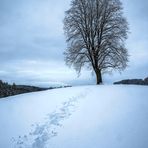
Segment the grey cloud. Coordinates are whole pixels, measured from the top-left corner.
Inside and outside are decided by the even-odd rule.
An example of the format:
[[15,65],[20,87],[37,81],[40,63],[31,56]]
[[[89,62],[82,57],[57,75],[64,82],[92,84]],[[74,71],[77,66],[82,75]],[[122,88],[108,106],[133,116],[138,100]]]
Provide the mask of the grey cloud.
[[[63,52],[66,47],[64,35],[63,30],[63,24],[64,12],[69,8],[69,4],[71,0],[60,0],[56,1],[52,0],[0,0],[0,67],[0,75],[1,79],[8,81],[13,81],[21,83],[32,83],[54,81],[63,81],[67,83],[78,84],[86,83],[91,82],[92,84],[95,80],[94,77],[90,80],[89,74],[84,72],[81,77],[77,81],[77,75],[73,70],[69,70],[64,64]],[[115,73],[114,78],[121,78],[125,76],[130,77],[132,72],[136,76],[144,76],[147,71],[146,69],[148,65],[147,59],[144,55],[148,53],[148,44],[147,42],[148,38],[148,34],[145,32],[148,32],[148,16],[147,18],[148,10],[148,1],[144,0],[135,0],[131,1],[127,0],[122,0],[124,5],[124,11],[127,18],[130,24],[131,33],[127,42],[127,47],[131,56],[129,65],[131,66],[124,72],[120,75]],[[140,60],[141,62],[137,61]]]
[[[61,15],[60,11],[57,9],[53,9],[53,5],[58,8],[59,6],[58,2],[48,0],[42,1],[39,0],[35,1],[36,0],[28,1],[21,1],[15,0],[12,2],[11,0],[7,0],[5,1],[1,1],[1,7],[4,8],[0,10],[1,14],[5,17],[7,21],[0,27],[0,45],[1,63],[8,62],[9,60],[28,59],[52,59],[56,58],[59,60],[63,60],[62,52],[65,47],[64,41],[63,39],[62,20],[60,20],[58,15],[60,14]],[[52,17],[51,11],[55,11],[53,12],[54,14],[56,10],[57,10],[57,14],[55,14],[55,18],[53,15]]]

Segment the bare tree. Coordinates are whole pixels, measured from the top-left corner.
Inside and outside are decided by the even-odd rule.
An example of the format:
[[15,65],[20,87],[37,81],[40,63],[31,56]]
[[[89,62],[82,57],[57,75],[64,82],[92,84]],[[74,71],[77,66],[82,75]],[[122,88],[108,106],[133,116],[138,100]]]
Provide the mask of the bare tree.
[[122,3],[118,0],[72,0],[71,4],[71,8],[66,12],[64,22],[64,28],[67,40],[67,45],[68,47],[65,52],[65,59],[67,64],[74,67],[79,74],[83,65],[95,72],[97,84],[102,83],[102,73],[107,72],[114,70],[118,70],[120,71],[125,69],[127,65],[128,59],[128,54],[124,44],[127,38],[128,30],[128,24],[126,20],[123,16],[123,12]]

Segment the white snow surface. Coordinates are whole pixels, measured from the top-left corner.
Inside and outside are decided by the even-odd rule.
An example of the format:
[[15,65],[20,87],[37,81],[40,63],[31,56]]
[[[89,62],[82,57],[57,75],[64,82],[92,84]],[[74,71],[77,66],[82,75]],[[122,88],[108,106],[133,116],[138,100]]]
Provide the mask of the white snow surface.
[[0,148],[148,148],[148,86],[120,85],[101,85],[99,86],[86,86],[66,88],[57,89],[25,94],[1,99],[0,102]]

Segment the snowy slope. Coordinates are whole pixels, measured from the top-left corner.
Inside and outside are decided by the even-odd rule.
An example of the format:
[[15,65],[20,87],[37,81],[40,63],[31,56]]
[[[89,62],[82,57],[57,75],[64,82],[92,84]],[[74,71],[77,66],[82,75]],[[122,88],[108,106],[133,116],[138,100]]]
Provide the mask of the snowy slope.
[[101,86],[86,86],[67,88],[58,89],[15,96],[0,100],[0,148],[148,148],[148,86],[115,86],[109,85]]

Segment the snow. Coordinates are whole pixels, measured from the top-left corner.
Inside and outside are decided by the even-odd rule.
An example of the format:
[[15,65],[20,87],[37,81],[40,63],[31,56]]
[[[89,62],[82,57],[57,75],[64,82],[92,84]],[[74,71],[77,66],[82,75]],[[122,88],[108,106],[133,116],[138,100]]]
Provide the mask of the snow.
[[0,148],[71,148],[144,148],[148,148],[148,86],[139,86],[133,85],[129,86],[125,85],[101,85],[99,86],[86,86],[66,88],[57,89],[25,94],[6,98],[0,100]]

